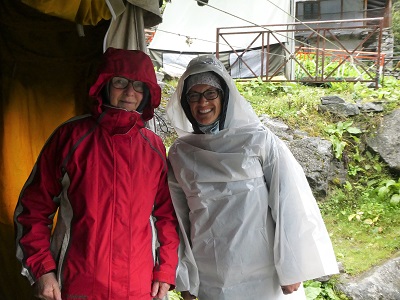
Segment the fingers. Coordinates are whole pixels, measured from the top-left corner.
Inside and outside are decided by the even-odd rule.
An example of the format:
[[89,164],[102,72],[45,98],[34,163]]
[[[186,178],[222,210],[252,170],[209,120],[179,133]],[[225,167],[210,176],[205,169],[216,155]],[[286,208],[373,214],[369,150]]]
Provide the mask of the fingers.
[[61,292],[58,285],[56,286],[58,287],[54,287],[53,293],[54,291],[54,299],[57,300],[62,300],[61,296]]
[[41,299],[50,300],[62,300],[61,295],[61,293],[59,289],[55,288],[54,290],[49,290],[47,289],[42,292],[43,293],[37,294],[37,292],[35,296]]
[[34,288],[35,290],[35,296],[41,299],[52,300],[62,300],[61,295],[61,293],[59,285],[53,272],[51,272],[41,276],[35,284]]
[[181,298],[182,296],[183,300],[189,300],[196,299],[196,297],[190,294],[189,291],[182,291],[181,294]]
[[301,283],[299,282],[300,283],[290,284],[292,285],[281,286],[281,287],[283,294],[287,295],[292,293],[296,291],[297,291],[300,286]]
[[156,281],[157,282],[153,282],[151,296],[158,299],[163,299],[167,294],[170,288],[170,284]]
[[158,281],[154,281],[152,285],[151,296],[154,297],[157,295],[159,289],[160,283]]

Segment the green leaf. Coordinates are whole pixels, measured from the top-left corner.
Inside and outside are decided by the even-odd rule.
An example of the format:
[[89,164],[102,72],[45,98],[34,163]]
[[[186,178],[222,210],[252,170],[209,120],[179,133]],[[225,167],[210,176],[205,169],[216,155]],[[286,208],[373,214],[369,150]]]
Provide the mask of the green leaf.
[[343,151],[346,145],[346,142],[342,142],[344,141],[341,142],[336,144],[335,147],[335,156],[338,160],[339,159],[342,157]]
[[385,185],[387,186],[385,187],[389,187],[396,184],[396,181],[392,180],[387,180]]
[[398,205],[400,202],[400,196],[399,194],[396,194],[392,195],[390,202],[391,205]]
[[320,287],[315,287],[309,286],[304,288],[307,300],[313,300],[317,298],[320,294],[322,290]]
[[354,127],[350,127],[346,129],[347,131],[348,132],[352,134],[358,134],[363,132],[358,128]]
[[338,299],[338,298],[335,293],[333,289],[331,287],[327,287],[326,286],[325,291],[328,297],[330,297],[330,299]]
[[371,225],[373,224],[373,221],[370,219],[365,219],[364,222],[364,224]]
[[352,214],[348,216],[348,220],[351,221],[353,218],[357,216],[356,214]]
[[382,197],[388,194],[389,190],[386,186],[382,186],[384,187],[379,188],[378,192],[378,196],[381,197]]
[[353,189],[352,184],[348,181],[346,181],[344,185],[344,187],[347,191],[351,191]]
[[376,164],[375,163],[374,168],[376,171],[381,172],[382,170],[382,166],[380,164]]

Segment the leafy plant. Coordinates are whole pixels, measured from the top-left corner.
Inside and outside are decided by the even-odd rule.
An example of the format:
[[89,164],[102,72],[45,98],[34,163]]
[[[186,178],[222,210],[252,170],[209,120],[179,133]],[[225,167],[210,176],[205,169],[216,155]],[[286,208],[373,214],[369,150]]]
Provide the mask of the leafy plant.
[[395,180],[391,179],[385,180],[381,182],[379,187],[376,190],[378,194],[378,197],[382,199],[390,199],[390,204],[394,206],[399,205],[400,205],[400,177],[397,182]]
[[306,281],[304,284],[304,288],[307,300],[334,300],[347,299],[344,295],[339,296],[335,293],[334,288],[332,283],[326,282],[325,283],[317,281]]
[[180,293],[174,290],[173,291],[169,291],[168,294],[168,299],[171,300],[180,300],[183,298],[180,295]]
[[348,143],[348,139],[344,139],[344,134],[347,133],[349,134],[351,138],[358,142],[358,138],[354,135],[361,133],[360,128],[352,127],[353,121],[349,120],[344,122],[339,121],[337,124],[329,124],[325,130],[329,135],[330,140],[332,143],[336,159],[341,159],[343,154],[344,149]]

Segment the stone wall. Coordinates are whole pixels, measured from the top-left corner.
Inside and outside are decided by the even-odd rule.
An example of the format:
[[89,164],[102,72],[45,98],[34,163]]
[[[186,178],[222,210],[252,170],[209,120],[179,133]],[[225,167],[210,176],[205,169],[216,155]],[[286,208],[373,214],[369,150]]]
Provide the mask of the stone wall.
[[385,61],[384,77],[385,76],[392,76],[398,79],[400,79],[400,63],[397,63],[398,59],[396,60],[393,55],[394,51],[394,36],[393,32],[391,28],[385,28],[382,33],[382,37],[381,52],[386,54]]

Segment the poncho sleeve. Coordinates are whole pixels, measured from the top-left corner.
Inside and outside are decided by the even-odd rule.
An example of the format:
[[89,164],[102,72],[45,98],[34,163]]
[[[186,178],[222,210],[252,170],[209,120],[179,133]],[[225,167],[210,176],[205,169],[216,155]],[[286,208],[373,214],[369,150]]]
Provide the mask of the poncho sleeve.
[[175,177],[172,167],[169,167],[168,179],[171,196],[176,213],[179,225],[179,235],[180,239],[179,252],[179,262],[177,271],[176,288],[177,291],[188,291],[193,295],[198,295],[199,285],[199,278],[198,269],[192,252],[190,240],[190,232],[189,209],[185,193],[180,186]]
[[263,153],[263,170],[269,192],[269,206],[271,210],[272,217],[275,222],[274,255],[275,266],[281,285],[287,285],[312,279],[331,274],[338,273],[338,268],[332,245],[318,206],[302,168],[283,141],[267,131]]

